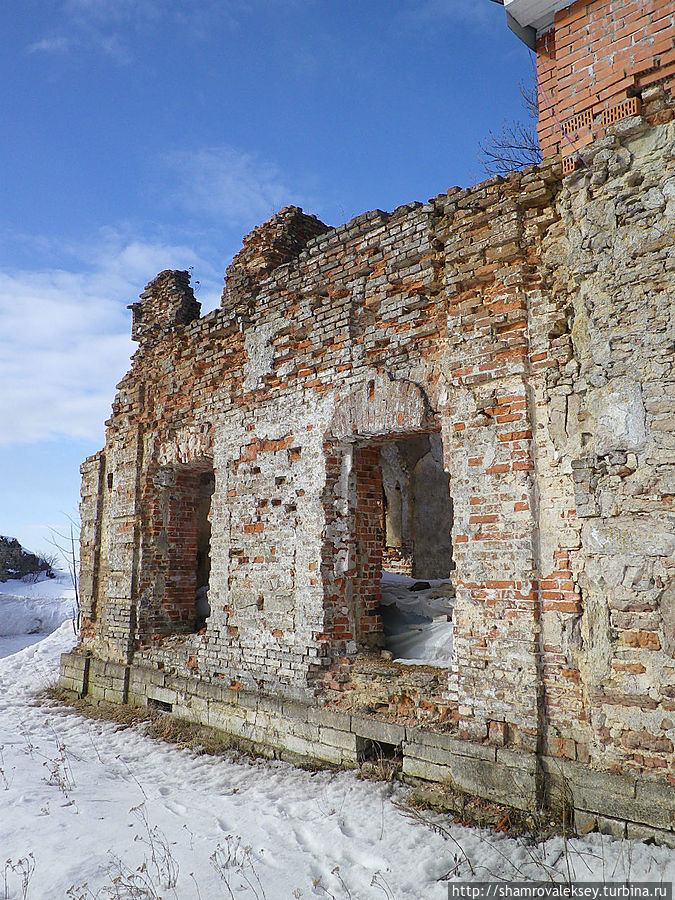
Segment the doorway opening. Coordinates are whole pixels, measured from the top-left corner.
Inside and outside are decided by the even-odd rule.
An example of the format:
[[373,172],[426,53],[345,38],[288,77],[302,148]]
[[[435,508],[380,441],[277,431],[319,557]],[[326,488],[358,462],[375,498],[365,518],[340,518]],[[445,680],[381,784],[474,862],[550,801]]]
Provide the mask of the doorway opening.
[[377,438],[332,448],[327,461],[326,543],[324,547],[324,580],[327,623],[339,652],[380,648],[388,649],[396,660],[449,667],[453,657],[452,616],[454,602],[452,544],[451,538],[453,514],[449,475],[444,469],[440,432],[428,432]]

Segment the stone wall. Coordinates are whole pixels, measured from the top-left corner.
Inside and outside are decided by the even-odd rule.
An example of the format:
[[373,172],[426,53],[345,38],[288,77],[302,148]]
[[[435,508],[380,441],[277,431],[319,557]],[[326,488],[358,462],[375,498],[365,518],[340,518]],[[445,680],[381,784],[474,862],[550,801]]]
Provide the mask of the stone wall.
[[548,616],[544,603],[544,641],[546,672],[547,693],[558,712],[546,711],[562,754],[610,768],[659,771],[672,779],[675,717],[672,605],[675,541],[675,518],[673,514],[673,400],[675,396],[673,290],[673,225],[675,210],[675,130],[672,124],[648,130],[636,119],[626,121],[584,155],[588,169],[566,180],[558,200],[561,222],[544,243],[542,261],[554,297],[566,306],[570,359],[562,369],[548,372],[541,410],[540,456],[546,463],[550,530],[560,518],[569,522],[566,546],[542,546],[547,555],[569,549],[569,582],[548,583],[550,603],[560,609],[559,617]]
[[[599,797],[613,790],[610,772],[629,774],[614,821],[674,830],[675,722],[672,567],[675,541],[672,517],[673,245],[675,133],[667,97],[654,91],[644,97],[647,118],[625,118],[585,152],[584,168],[561,181],[558,161],[385,213],[374,210],[334,230],[290,207],[251,234],[227,275],[222,308],[198,319],[183,273],[162,273],[142,296],[142,315],[133,317],[139,349],[116,397],[104,451],[83,464],[83,628],[80,676],[63,683],[110,699],[164,702],[240,735],[240,709],[276,709],[282,717],[250,739],[321,757],[328,745],[353,762],[359,751],[352,725],[337,728],[303,714],[296,731],[294,705],[401,737],[406,747],[404,769],[410,776],[455,779],[474,788],[499,782],[500,760],[519,771],[541,799],[558,791],[563,771],[593,800],[574,802],[581,813],[600,815]],[[391,454],[424,443],[435,450],[453,518],[435,526],[448,531],[455,594],[453,664],[449,669],[400,665],[380,654],[379,571],[385,557],[383,483],[391,476]],[[210,475],[210,617],[197,632],[190,601],[198,580],[200,481]],[[134,680],[166,687],[168,677],[180,679],[180,698],[133,688]],[[639,804],[659,788],[665,797],[652,822]],[[209,712],[211,691],[231,712]],[[456,760],[471,758],[472,782]],[[412,737],[421,726],[432,737]]]

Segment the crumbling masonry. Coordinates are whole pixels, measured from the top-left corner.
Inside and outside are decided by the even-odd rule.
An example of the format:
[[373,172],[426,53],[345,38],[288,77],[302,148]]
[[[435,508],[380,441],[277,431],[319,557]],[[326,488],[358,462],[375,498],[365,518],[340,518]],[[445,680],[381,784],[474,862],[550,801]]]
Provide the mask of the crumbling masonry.
[[[290,206],[251,233],[227,271],[221,308],[202,317],[185,272],[162,271],[133,306],[133,335],[139,346],[114,402],[105,448],[82,466],[82,633],[80,645],[62,660],[61,686],[94,699],[158,706],[274,752],[356,766],[374,745],[399,754],[405,776],[452,784],[483,797],[526,808],[536,802],[573,810],[575,825],[675,844],[675,599],[673,291],[675,264],[675,114],[665,78],[640,89],[629,112],[602,127],[562,177],[560,147],[548,148],[542,166],[394,210],[368,212],[335,230]],[[420,579],[451,579],[454,592],[452,661],[444,666],[398,663],[384,647],[379,585],[382,567]],[[562,10],[558,22],[606,8],[602,0]],[[538,38],[549,47],[565,43],[555,27]]]

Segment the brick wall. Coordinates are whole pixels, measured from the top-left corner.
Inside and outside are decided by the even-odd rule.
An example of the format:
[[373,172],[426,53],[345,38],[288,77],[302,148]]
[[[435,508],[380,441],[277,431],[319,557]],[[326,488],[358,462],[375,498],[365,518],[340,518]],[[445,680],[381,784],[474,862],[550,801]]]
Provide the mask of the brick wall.
[[[104,454],[83,468],[83,570],[88,616],[83,646],[104,658],[164,669],[226,686],[312,702],[457,732],[464,739],[607,767],[626,765],[664,780],[673,777],[672,549],[667,452],[672,423],[665,406],[673,376],[669,258],[673,211],[673,126],[636,122],[628,130],[609,125],[608,141],[587,151],[588,168],[561,183],[554,163],[384,213],[378,210],[298,243],[297,254],[258,280],[254,303],[237,308],[231,284],[225,307],[189,322],[170,321],[144,339],[115,401]],[[381,489],[376,452],[383,443],[438,432],[453,502],[452,538],[456,600],[455,660],[449,669],[404,667],[380,657],[372,608],[381,543]],[[150,613],[172,600],[170,580],[155,514],[158,472],[199,465],[211,459],[216,481],[211,507],[211,615],[203,634],[159,634]]]
[[675,76],[675,12],[669,0],[579,0],[555,15],[554,28],[537,38],[537,57],[540,113],[538,131],[544,158],[560,151],[564,161],[564,173],[573,169],[572,154],[603,135],[608,124],[639,112],[642,91],[658,82],[671,90]]

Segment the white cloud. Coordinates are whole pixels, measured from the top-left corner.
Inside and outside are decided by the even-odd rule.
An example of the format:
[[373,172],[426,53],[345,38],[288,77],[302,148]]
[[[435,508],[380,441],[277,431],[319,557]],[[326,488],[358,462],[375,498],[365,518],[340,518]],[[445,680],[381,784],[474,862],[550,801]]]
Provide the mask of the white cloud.
[[28,52],[33,53],[37,52],[58,53],[66,52],[71,49],[72,44],[72,40],[64,35],[45,38],[30,44],[27,48]]
[[253,155],[228,146],[220,146],[191,151],[173,152],[164,156],[165,166],[174,173],[177,183],[173,192],[168,188],[171,198],[188,211],[196,214],[212,216],[233,225],[243,224],[247,226],[266,220],[283,206],[291,204],[302,205],[302,200],[289,188],[281,171],[276,164],[262,160]]
[[171,24],[181,29],[186,37],[204,38],[211,35],[213,23],[235,23],[240,14],[249,11],[250,3],[246,0],[199,0],[183,5],[171,0],[62,0],[61,11],[62,25],[51,34],[30,44],[26,49],[30,52],[58,52],[92,50],[104,54],[120,65],[132,63],[131,39],[136,33],[155,26],[158,22]]
[[125,306],[134,301],[144,285],[158,270],[200,264],[190,249],[136,241],[124,243],[110,234],[103,243],[89,251],[93,265],[88,271],[4,271],[0,275],[0,444],[33,442],[62,436],[89,439],[102,437],[102,424],[109,415],[116,384],[129,368],[129,357],[136,347],[130,340],[130,314]]

